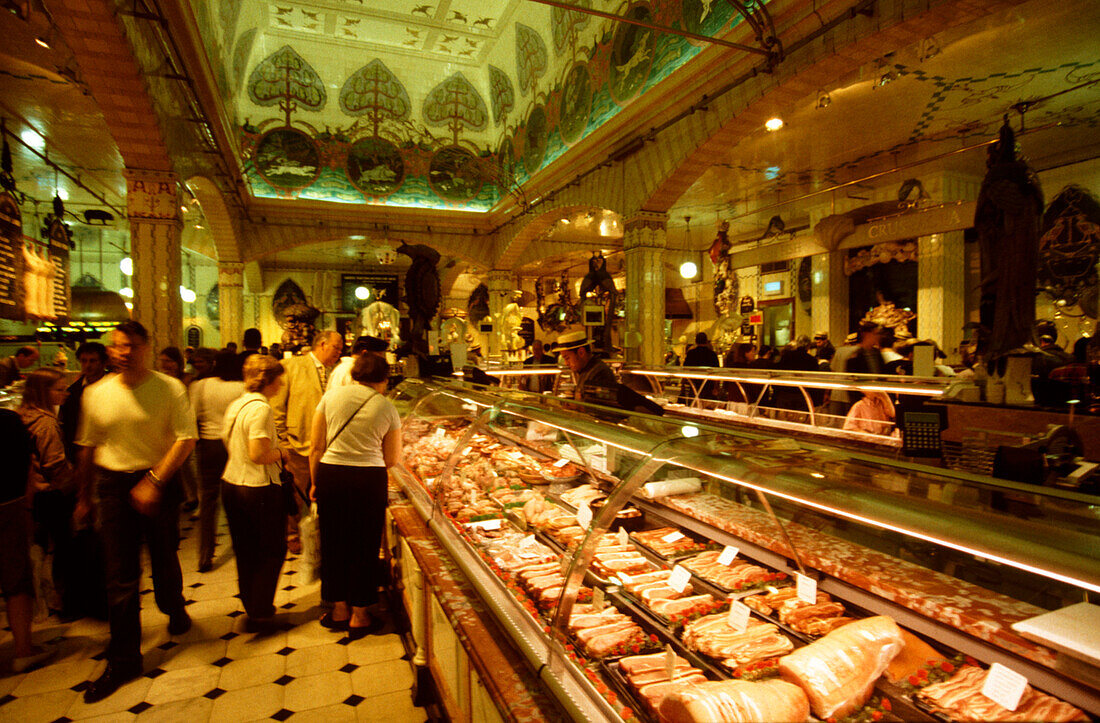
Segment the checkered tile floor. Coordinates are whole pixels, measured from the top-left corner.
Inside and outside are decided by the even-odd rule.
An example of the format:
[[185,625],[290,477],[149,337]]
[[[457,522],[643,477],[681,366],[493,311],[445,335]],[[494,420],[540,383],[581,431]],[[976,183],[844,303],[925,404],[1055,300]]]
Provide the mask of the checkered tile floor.
[[60,721],[231,721],[235,723],[257,720],[423,722],[427,713],[412,704],[413,673],[399,636],[390,632],[353,641],[319,626],[320,608],[319,583],[297,584],[299,561],[292,555],[284,566],[275,602],[284,620],[295,627],[287,631],[263,636],[243,632],[244,613],[237,596],[236,571],[224,518],[220,528],[214,570],[204,574],[197,573],[197,521],[184,514],[180,558],[184,573],[184,592],[194,624],[187,634],[172,638],[167,632],[167,618],[155,607],[146,562],[142,596],[143,650],[146,674],[93,706],[83,703],[82,689],[103,671],[108,632],[106,623],[88,619],[62,625],[54,616],[34,627],[36,642],[53,640],[59,655],[46,667],[21,675],[10,674],[11,632],[0,633],[0,720],[34,723]]

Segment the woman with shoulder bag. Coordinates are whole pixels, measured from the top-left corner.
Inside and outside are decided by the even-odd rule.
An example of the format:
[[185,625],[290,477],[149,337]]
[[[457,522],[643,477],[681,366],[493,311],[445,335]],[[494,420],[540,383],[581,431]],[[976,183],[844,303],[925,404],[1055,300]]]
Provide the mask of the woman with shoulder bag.
[[379,555],[388,496],[387,468],[397,463],[401,455],[400,418],[392,402],[384,397],[390,370],[385,360],[367,352],[356,360],[351,371],[352,385],[330,388],[319,403],[313,420],[310,462],[313,482],[310,495],[317,503],[320,526],[322,599],[334,603],[334,608],[321,619],[321,625],[336,630],[347,630],[349,638],[358,639],[381,628],[380,621],[372,619],[366,608],[377,602],[381,575]]
[[240,596],[248,617],[245,628],[249,632],[262,632],[272,629],[275,610],[273,603],[278,580],[286,554],[286,505],[279,475],[279,463],[285,462],[286,451],[279,447],[270,400],[282,387],[283,366],[270,356],[253,355],[246,360],[243,370],[245,394],[234,401],[227,408],[223,425],[228,458],[222,478],[222,496],[238,571]]

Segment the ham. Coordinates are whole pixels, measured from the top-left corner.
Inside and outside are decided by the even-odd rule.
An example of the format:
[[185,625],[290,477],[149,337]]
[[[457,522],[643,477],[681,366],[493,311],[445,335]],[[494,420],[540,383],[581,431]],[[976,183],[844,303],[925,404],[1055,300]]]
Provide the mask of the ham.
[[1090,719],[1085,713],[1071,705],[1027,686],[1015,711],[1009,711],[980,693],[988,672],[977,666],[964,666],[949,680],[927,686],[917,692],[917,697],[954,719],[966,723],[985,721],[1041,721],[1055,723],[1082,723]]
[[708,594],[703,594],[672,600],[656,600],[649,606],[653,611],[667,618],[672,616],[686,613],[698,605],[708,603],[714,603],[714,598]]
[[780,659],[779,668],[782,678],[802,688],[809,700],[814,714],[821,719],[845,717],[861,708],[870,696],[875,682],[905,645],[901,631],[893,620],[884,616],[876,616],[853,622],[831,632],[824,637]]
[[654,572],[637,575],[631,575],[630,582],[626,583],[624,587],[628,591],[632,593],[636,592],[641,586],[655,582],[662,582],[667,580],[671,576],[671,571],[665,570],[659,570]]
[[595,657],[604,657],[621,646],[644,642],[645,635],[641,628],[631,622],[629,627],[613,630],[600,635],[591,637],[584,645],[588,652]]
[[[619,661],[619,667],[622,672],[628,676],[635,674],[652,670],[663,669],[666,664],[666,653],[662,652],[653,654],[630,656]],[[675,662],[677,666],[684,665],[689,665],[683,657],[675,656]]]
[[752,662],[785,654],[793,650],[793,643],[785,636],[781,634],[775,625],[751,619],[748,627],[740,633],[730,627],[726,612],[704,617],[686,624],[683,633],[683,641],[689,648],[724,661],[729,667],[734,668]]
[[676,599],[686,596],[687,588],[683,591],[678,591],[673,588],[663,584],[661,584],[641,591],[641,598],[647,605],[651,605],[655,600],[662,599]]
[[686,686],[665,696],[659,707],[660,718],[667,723],[787,723],[806,721],[810,715],[806,695],[796,686],[780,680],[768,680],[753,682],[729,680],[700,683]]

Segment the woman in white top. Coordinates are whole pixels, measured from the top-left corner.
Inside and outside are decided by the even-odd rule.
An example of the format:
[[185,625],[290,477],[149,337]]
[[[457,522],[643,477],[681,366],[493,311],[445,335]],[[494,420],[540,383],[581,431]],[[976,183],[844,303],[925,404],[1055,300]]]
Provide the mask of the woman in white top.
[[245,393],[237,357],[233,352],[223,350],[215,356],[213,375],[193,381],[188,389],[192,408],[196,415],[199,437],[195,451],[199,473],[198,495],[199,501],[199,529],[200,535],[198,571],[202,573],[211,570],[214,552],[221,479],[227,460],[226,448],[222,440],[224,418],[230,403]]
[[309,494],[317,502],[320,526],[322,599],[334,603],[334,608],[321,619],[321,624],[335,630],[348,630],[348,638],[357,639],[381,627],[368,613],[367,607],[377,602],[381,576],[379,554],[388,497],[387,469],[399,460],[401,453],[400,418],[392,402],[384,397],[390,368],[385,360],[368,353],[357,357],[351,371],[352,385],[330,388],[321,399],[313,419],[310,461],[313,485]]
[[286,554],[286,508],[279,477],[279,462],[285,462],[287,452],[279,447],[270,400],[282,387],[283,366],[271,357],[257,354],[249,357],[243,367],[245,394],[229,404],[223,423],[228,459],[223,475],[222,496],[238,571],[240,596],[247,614],[246,631],[258,632],[270,629],[275,610],[273,604],[277,583]]

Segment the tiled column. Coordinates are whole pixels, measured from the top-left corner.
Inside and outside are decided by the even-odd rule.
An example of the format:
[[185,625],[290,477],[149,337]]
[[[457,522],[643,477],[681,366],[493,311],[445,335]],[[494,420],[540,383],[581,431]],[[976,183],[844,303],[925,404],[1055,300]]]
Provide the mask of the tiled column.
[[952,359],[962,340],[965,321],[965,250],[962,230],[920,237],[918,241],[918,262],[917,335],[919,339],[933,339]]
[[492,358],[498,358],[502,351],[502,334],[503,310],[508,301],[515,286],[514,274],[505,270],[490,270],[488,277],[489,301],[490,315],[493,325],[493,332],[489,335],[488,342],[489,347],[487,357]]
[[220,319],[219,324],[222,348],[230,341],[240,343],[243,335],[243,320],[244,312],[243,291],[244,279],[243,270],[245,265],[241,263],[221,262],[218,266],[219,312]]
[[834,346],[838,347],[842,345],[845,337],[850,332],[848,320],[848,278],[843,272],[844,251],[834,251],[813,256],[811,278],[813,294],[812,308],[813,332],[827,331]]
[[627,362],[640,362],[646,365],[660,365],[664,356],[665,284],[663,256],[666,245],[666,233],[667,215],[643,211],[629,218],[625,224],[624,246],[626,270],[626,331],[624,335],[624,354]]
[[131,252],[134,268],[133,279],[134,301],[133,318],[143,324],[149,332],[153,350],[181,344],[181,301],[179,288],[181,279],[181,220],[179,214],[179,196],[176,175],[171,173],[127,169],[123,172],[127,182],[127,210],[131,239]]

